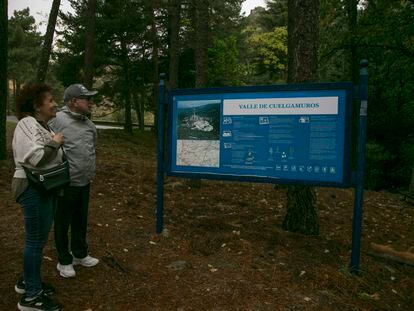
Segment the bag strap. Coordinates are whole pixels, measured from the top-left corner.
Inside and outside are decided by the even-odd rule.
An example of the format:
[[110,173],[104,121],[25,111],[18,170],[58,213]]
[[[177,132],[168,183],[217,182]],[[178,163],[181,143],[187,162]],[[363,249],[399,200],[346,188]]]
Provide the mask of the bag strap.
[[66,154],[64,150],[63,145],[61,145],[60,148],[62,151],[62,162],[68,161],[67,160]]
[[[64,150],[63,145],[60,145],[59,149],[63,150],[62,151],[62,160],[63,162],[67,161],[67,159],[66,154]],[[52,127],[48,125],[49,129],[54,133],[52,134],[56,134]],[[39,124],[43,126],[39,121],[36,121],[40,123]]]

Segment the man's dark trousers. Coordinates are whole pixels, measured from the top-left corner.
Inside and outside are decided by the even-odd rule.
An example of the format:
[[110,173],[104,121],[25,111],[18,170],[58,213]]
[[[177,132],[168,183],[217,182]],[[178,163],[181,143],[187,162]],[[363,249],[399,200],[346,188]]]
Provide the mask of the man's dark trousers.
[[[90,184],[83,186],[69,186],[64,189],[64,195],[58,198],[57,210],[55,214],[54,228],[56,249],[57,249],[59,263],[62,265],[72,264],[73,256],[77,258],[85,258],[88,254],[88,247],[86,242],[87,224],[89,200],[90,188]],[[68,236],[69,226],[71,233],[71,254],[69,250],[69,243]]]

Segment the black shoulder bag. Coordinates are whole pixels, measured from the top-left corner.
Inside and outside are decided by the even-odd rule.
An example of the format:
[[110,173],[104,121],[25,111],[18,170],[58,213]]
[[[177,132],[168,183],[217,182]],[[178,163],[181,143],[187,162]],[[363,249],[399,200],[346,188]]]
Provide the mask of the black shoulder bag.
[[62,158],[63,162],[52,167],[47,169],[34,169],[23,166],[29,183],[32,186],[41,191],[45,191],[50,192],[57,191],[61,189],[70,184],[69,164],[67,160],[64,152],[61,146],[63,154]]

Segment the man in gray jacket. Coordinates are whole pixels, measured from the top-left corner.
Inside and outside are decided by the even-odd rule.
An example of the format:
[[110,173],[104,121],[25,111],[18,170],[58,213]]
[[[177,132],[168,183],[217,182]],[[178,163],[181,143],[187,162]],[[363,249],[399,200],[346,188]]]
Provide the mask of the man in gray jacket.
[[[86,240],[90,185],[91,181],[95,175],[96,161],[95,153],[97,134],[96,127],[90,119],[92,98],[98,92],[87,90],[82,84],[72,84],[64,91],[64,103],[66,104],[50,123],[51,128],[56,132],[62,133],[65,138],[63,148],[70,167],[71,184],[64,191],[63,196],[59,197],[54,223],[55,241],[59,261],[57,269],[62,277],[73,277],[77,274],[72,266],[78,264],[88,267],[97,265],[99,260],[88,255],[88,246]],[[69,251],[68,231],[71,226],[71,246]]]

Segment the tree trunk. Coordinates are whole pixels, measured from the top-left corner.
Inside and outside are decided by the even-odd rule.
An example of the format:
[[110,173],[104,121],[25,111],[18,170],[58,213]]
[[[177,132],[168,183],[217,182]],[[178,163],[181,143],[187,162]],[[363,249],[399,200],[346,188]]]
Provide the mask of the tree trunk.
[[37,82],[44,82],[45,80],[48,68],[49,60],[52,48],[53,40],[55,29],[58,14],[61,1],[59,0],[53,0],[52,7],[50,12],[48,24],[46,33],[44,39],[43,46],[39,61],[37,75]]
[[8,1],[4,0],[0,5],[0,68],[0,160],[6,159],[7,155],[6,125],[6,112],[8,93],[7,67],[8,51]]
[[155,126],[155,130],[157,127],[158,118],[157,113],[157,107],[159,92],[159,57],[158,52],[159,54],[159,46],[157,32],[157,28],[155,18],[155,12],[158,2],[156,1],[151,1],[149,7],[147,8],[149,20],[151,28],[152,53],[153,73],[153,87],[152,106],[152,110],[154,114]]
[[143,97],[139,96],[137,92],[134,92],[133,95],[133,100],[134,106],[136,113],[139,126],[139,129],[141,132],[145,130],[144,117],[143,112],[141,109],[142,106],[141,101],[143,101]]
[[283,223],[283,228],[292,232],[296,232],[308,235],[319,235],[318,217],[315,206],[316,200],[316,195],[314,190],[312,187],[304,186],[289,186],[287,193],[287,211],[288,211]]
[[319,35],[319,0],[289,0],[288,3],[288,82],[293,83],[308,82],[317,80],[318,59]]
[[16,106],[17,90],[17,83],[16,79],[14,79],[12,80],[13,86],[13,91],[12,95],[13,93],[12,111],[15,112],[16,110]]
[[15,99],[17,99],[17,98],[20,94],[21,86],[21,84],[20,80],[16,79],[16,90]]
[[358,0],[346,0],[346,6],[348,25],[348,30],[350,41],[349,63],[350,65],[349,69],[350,71],[349,75],[352,82],[357,85],[359,81],[359,62],[357,52],[357,45],[356,40],[357,32],[357,12]]
[[10,91],[12,91],[12,94],[14,94],[14,80],[11,81],[13,90],[10,90],[9,87],[10,79],[9,81],[7,78],[7,103],[6,112],[6,116],[11,115],[11,103],[12,101],[10,97]]
[[409,187],[409,192],[413,194],[414,194],[414,167],[412,167],[412,171],[411,180]]
[[132,100],[134,109],[137,117],[138,123],[140,129],[141,131],[140,124],[140,116],[139,103],[139,99],[135,91],[133,91]]
[[132,125],[131,103],[131,98],[130,93],[128,89],[126,89],[124,93],[124,101],[125,113],[125,117],[124,130],[129,133],[132,134],[133,130]]
[[[357,52],[357,44],[356,39],[357,33],[357,12],[358,0],[346,0],[345,5],[346,12],[347,16],[348,30],[350,49],[348,53],[349,63],[349,78],[355,85],[359,85],[359,62]],[[353,99],[352,106],[352,136],[351,140],[354,142],[358,141],[359,112],[360,102]],[[356,142],[351,148],[351,169],[356,171],[357,167],[357,160],[358,150]]]
[[[317,81],[317,65],[319,33],[319,0],[288,0],[288,82],[293,83],[313,81]],[[319,230],[318,217],[315,204],[316,200],[315,190],[311,187],[305,186],[289,186],[287,192],[287,212],[283,224],[283,228],[289,231],[296,232],[308,235],[315,235],[319,234]]]
[[193,12],[193,20],[195,32],[195,69],[196,73],[195,80],[195,88],[205,87],[207,83],[207,63],[206,54],[208,45],[209,29],[209,5],[208,0],[195,0],[194,3],[195,7]]
[[170,27],[170,41],[169,52],[170,56],[169,69],[169,88],[173,89],[178,87],[178,77],[179,55],[179,34],[180,24],[181,4],[181,0],[170,0],[169,3]]
[[93,79],[94,75],[93,66],[93,55],[95,43],[96,21],[96,0],[89,0],[88,3],[86,24],[85,45],[84,71],[84,84],[88,89],[92,89],[93,85]]
[[[191,12],[193,26],[194,30],[194,35],[193,39],[194,43],[195,77],[195,88],[201,88],[206,87],[207,83],[207,53],[209,33],[209,0],[192,0],[192,14]],[[188,185],[193,188],[201,188],[201,179],[188,179]]]
[[145,130],[145,107],[146,91],[145,86],[142,86],[140,94],[140,108],[139,106],[140,112],[140,121],[139,119],[140,125],[140,130],[143,131]]
[[128,52],[125,40],[121,34],[120,37],[121,48],[122,58],[122,64],[124,75],[123,95],[124,101],[125,120],[124,127],[125,131],[132,134],[132,126],[131,103],[131,97],[130,76],[129,59]]

